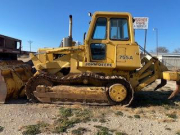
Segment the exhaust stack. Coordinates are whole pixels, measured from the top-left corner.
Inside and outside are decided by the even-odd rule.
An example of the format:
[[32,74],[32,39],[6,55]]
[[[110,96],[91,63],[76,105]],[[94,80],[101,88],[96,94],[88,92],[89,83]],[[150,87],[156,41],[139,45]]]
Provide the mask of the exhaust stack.
[[64,38],[63,39],[63,43],[62,47],[72,47],[72,40],[73,42],[72,35],[72,15],[69,15],[69,36]]
[[69,37],[73,38],[72,37],[72,15],[69,15]]

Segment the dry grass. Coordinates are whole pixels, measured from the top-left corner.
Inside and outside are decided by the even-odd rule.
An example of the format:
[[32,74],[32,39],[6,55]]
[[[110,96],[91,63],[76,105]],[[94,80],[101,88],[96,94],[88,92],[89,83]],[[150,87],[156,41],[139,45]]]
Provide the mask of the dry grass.
[[4,129],[4,127],[0,126],[0,131],[1,133]]
[[165,130],[167,130],[171,131],[171,128],[165,128]]
[[[167,106],[152,106],[148,107],[132,108],[126,108],[117,106],[107,107],[86,106],[78,105],[74,105],[72,106],[68,106],[60,107],[59,112],[59,114],[55,120],[53,124],[39,123],[35,125],[26,126],[24,129],[23,134],[24,135],[43,133],[57,133],[59,134],[67,132],[67,130],[71,128],[76,126],[79,123],[84,123],[92,121],[93,122],[99,122],[103,125],[107,125],[103,123],[109,122],[108,121],[107,117],[112,116],[112,114],[117,117],[126,117],[132,119],[139,119],[143,117],[156,120],[159,122],[167,122],[165,123],[175,122],[178,118],[179,106],[174,107],[166,105]],[[126,135],[126,133],[121,132],[117,132],[109,129],[108,127],[102,126],[96,126],[97,131],[97,135],[108,135],[113,134],[122,135]],[[88,129],[80,127],[71,131],[71,134],[77,135],[84,134],[89,131]],[[157,119],[157,115],[160,115],[161,117]],[[170,130],[168,128],[164,130]]]
[[[114,110],[110,107],[92,107],[76,105],[72,105],[74,106],[68,106],[60,107],[59,109],[59,113],[53,124],[48,124],[41,122],[40,122],[35,125],[31,125],[24,127],[23,128],[23,135],[35,134],[44,133],[57,133],[59,134],[67,132],[67,130],[71,128],[76,126],[79,123],[84,123],[92,121],[93,122],[98,122],[102,123],[102,124],[107,122],[107,116],[114,114],[117,116],[123,116],[123,112],[122,112],[118,110],[119,108],[116,110]],[[108,127],[99,126],[95,126],[97,130],[98,134],[97,132],[98,135],[115,134],[116,132],[107,128]],[[82,134],[90,130],[87,130],[89,129],[79,127],[81,128],[74,129],[71,133],[75,135]],[[126,135],[123,132],[117,132],[117,135],[118,135],[121,133],[122,135]]]
[[37,123],[39,124],[33,125],[29,125],[22,128],[23,129],[25,130],[21,133],[24,135],[35,135],[41,133],[41,131],[45,130],[45,128],[49,126],[49,124],[42,122]]
[[90,121],[92,116],[92,112],[91,111],[87,109],[83,109],[79,108],[80,109],[73,108],[69,108],[61,107],[59,110],[59,114],[53,124],[50,124],[52,125],[42,122],[40,122],[35,125],[32,125],[26,126],[21,129],[25,130],[21,133],[24,135],[31,135],[48,132],[53,133],[60,133],[68,131],[66,130],[73,127],[78,123],[84,123]]
[[119,135],[128,135],[126,133],[118,131],[118,132],[115,130],[111,130],[107,127],[97,125],[93,126],[96,127],[98,130],[97,135],[114,135],[112,134]]
[[158,122],[170,123],[175,122],[175,119],[167,118],[162,119],[158,120]]
[[133,112],[136,114],[143,114],[144,112],[142,108],[136,108],[136,110],[135,108]]
[[98,130],[97,135],[112,135],[112,131],[109,130],[109,128],[101,126],[99,126],[95,125],[94,128],[95,126]]
[[180,135],[180,130],[176,132],[176,135]]
[[87,109],[83,109],[69,108],[61,107],[60,110],[60,117],[55,121],[53,125],[54,129],[53,133],[60,133],[68,131],[66,130],[73,127],[78,123],[84,123],[90,121],[92,116],[91,111]]
[[77,129],[72,130],[71,134],[72,133],[74,135],[82,135],[86,132],[90,130],[85,129],[87,128],[80,127]]
[[115,115],[118,116],[123,116],[124,115],[123,112],[119,111],[115,112]]
[[126,133],[122,132],[116,132],[115,135],[128,135]]
[[176,114],[174,113],[170,113],[172,114],[166,114],[166,116],[173,119],[177,119],[178,118]]
[[134,118],[140,119],[141,118],[140,115],[134,115]]

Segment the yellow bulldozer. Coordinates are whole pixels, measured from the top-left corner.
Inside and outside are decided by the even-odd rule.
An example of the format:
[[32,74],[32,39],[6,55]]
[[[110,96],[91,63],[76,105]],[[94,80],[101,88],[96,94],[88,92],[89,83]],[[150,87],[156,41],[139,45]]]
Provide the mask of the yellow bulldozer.
[[61,103],[68,102],[66,103],[79,102],[88,104],[109,105],[113,105],[117,104],[127,106],[132,102],[134,96],[134,92],[140,91],[142,89],[152,83],[157,79],[161,79],[161,82],[155,89],[161,88],[166,84],[167,80],[172,80],[177,81],[177,90],[169,97],[171,98],[178,93],[179,87],[180,73],[175,71],[168,71],[167,67],[162,64],[157,58],[153,57],[150,60],[145,57],[141,58],[140,55],[140,51],[141,47],[136,43],[134,38],[133,19],[130,13],[122,12],[96,12],[90,17],[92,17],[87,35],[84,36],[84,41],[83,45],[75,45],[72,36],[72,17],[70,14],[69,29],[69,37],[63,38],[61,46],[57,48],[49,48],[39,49],[37,55],[29,54],[37,71],[35,75],[27,82],[25,90],[28,99],[32,102]]
[[25,52],[23,51],[21,51],[21,40],[6,36],[2,35],[0,35],[0,103],[4,103],[9,99],[14,98],[25,97],[25,85],[29,78],[33,76],[32,69],[31,65],[28,64],[22,61],[18,60],[18,55],[20,55]]

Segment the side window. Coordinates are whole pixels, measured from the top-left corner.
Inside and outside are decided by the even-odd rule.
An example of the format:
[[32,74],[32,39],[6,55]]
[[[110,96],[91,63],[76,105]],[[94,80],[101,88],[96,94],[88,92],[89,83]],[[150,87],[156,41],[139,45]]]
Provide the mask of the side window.
[[91,49],[92,59],[95,60],[104,60],[106,56],[106,45],[104,44],[94,43],[90,45]]
[[119,19],[115,18],[111,18],[110,21],[110,39],[115,40],[129,40],[128,24],[128,22],[126,18],[117,18]]
[[92,39],[100,39],[98,40],[106,39],[106,33],[107,23],[107,19],[105,18],[98,18],[96,22],[96,23],[92,37]]

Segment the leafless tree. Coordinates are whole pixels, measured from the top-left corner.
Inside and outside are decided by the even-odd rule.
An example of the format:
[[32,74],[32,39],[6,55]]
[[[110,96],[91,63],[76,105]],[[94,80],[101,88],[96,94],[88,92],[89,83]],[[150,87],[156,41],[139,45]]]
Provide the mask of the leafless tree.
[[161,46],[157,48],[156,51],[157,52],[158,50],[158,53],[168,53],[170,51],[165,47]]
[[150,50],[150,53],[155,53],[155,51],[154,50]]
[[180,53],[180,48],[178,48],[174,50],[173,53]]

